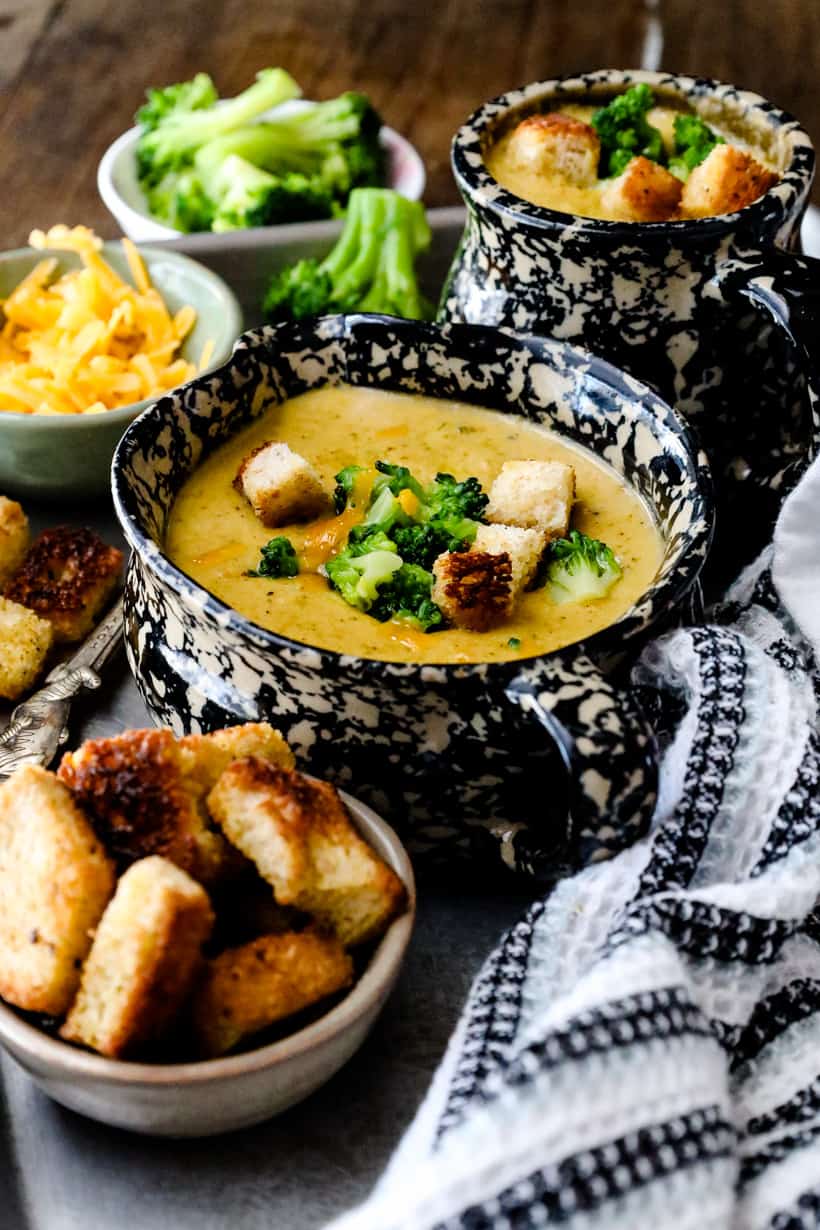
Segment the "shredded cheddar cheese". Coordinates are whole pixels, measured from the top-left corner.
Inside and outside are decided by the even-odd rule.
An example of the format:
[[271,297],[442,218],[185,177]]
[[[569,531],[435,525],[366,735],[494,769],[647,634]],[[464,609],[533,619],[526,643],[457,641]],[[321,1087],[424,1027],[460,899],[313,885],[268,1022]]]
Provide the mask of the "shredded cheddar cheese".
[[[197,367],[178,356],[179,348],[197,320],[194,307],[184,306],[172,317],[158,291],[151,284],[147,269],[135,245],[128,238],[121,241],[134,286],[122,279],[101,256],[102,241],[87,227],[54,226],[47,232],[34,230],[28,239],[32,248],[77,252],[83,267],[54,279],[58,261],[45,256],[0,305],[3,323],[0,332],[0,410],[53,415],[99,413],[160,395],[195,376]],[[206,342],[201,358],[199,371],[208,365],[213,347]]]

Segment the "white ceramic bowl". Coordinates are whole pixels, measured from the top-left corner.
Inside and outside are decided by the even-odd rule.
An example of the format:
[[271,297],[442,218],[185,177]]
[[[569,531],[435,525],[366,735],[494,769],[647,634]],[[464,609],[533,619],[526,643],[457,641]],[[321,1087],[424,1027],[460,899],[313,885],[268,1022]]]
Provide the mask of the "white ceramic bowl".
[[415,885],[410,861],[396,834],[370,809],[343,793],[357,829],[405,883],[409,899],[406,912],[394,920],[351,990],[336,1006],[305,1028],[269,1045],[224,1058],[180,1064],[142,1064],[109,1059],[79,1049],[47,1034],[0,1002],[0,1043],[45,1093],[63,1105],[100,1122],[142,1134],[175,1137],[210,1136],[260,1123],[308,1096],[335,1074],[360,1046],[380,1012],[396,980],[413,927],[415,912]]
[[[140,134],[140,127],[134,127],[115,140],[102,157],[98,169],[97,182],[100,195],[124,234],[137,242],[149,242],[174,238],[182,233],[152,217],[138,180],[135,151]],[[382,125],[379,139],[387,155],[387,185],[409,199],[421,199],[426,182],[425,166],[419,154],[409,141],[391,128]],[[306,100],[293,100],[261,117],[297,110],[308,104]]]

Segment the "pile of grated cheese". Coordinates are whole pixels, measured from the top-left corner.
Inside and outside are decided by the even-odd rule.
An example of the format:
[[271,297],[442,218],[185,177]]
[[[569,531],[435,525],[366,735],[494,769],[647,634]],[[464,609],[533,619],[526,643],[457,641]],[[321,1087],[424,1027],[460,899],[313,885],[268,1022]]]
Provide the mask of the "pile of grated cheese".
[[101,256],[102,241],[88,228],[60,226],[30,233],[29,244],[36,249],[71,251],[81,256],[82,268],[55,278],[57,259],[45,257],[0,304],[4,324],[0,330],[0,411],[56,415],[103,412],[160,395],[190,379],[210,362],[212,342],[205,343],[198,367],[179,357],[179,348],[196,321],[195,308],[185,305],[172,317],[159,293],[151,284],[143,261],[131,240],[121,240],[135,286],[123,280]]

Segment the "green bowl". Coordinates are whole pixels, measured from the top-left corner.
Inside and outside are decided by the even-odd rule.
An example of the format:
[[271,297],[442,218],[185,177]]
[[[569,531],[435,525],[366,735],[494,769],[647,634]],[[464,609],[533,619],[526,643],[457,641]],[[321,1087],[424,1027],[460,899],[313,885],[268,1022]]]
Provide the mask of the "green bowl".
[[[90,415],[53,416],[0,411],[0,493],[49,500],[93,498],[109,491],[110,466],[115,447],[128,425],[157,398],[151,398],[111,411]],[[206,340],[213,339],[214,347],[210,368],[225,363],[243,326],[239,302],[223,280],[202,265],[170,249],[140,247],[151,280],[172,313],[189,303],[197,310],[197,322],[181,348],[181,357],[197,363]],[[57,258],[59,274],[81,266],[80,257],[70,252],[46,252],[26,248],[0,253],[0,299],[4,299],[44,256]],[[118,241],[103,245],[103,255],[118,274],[130,280],[127,261]]]

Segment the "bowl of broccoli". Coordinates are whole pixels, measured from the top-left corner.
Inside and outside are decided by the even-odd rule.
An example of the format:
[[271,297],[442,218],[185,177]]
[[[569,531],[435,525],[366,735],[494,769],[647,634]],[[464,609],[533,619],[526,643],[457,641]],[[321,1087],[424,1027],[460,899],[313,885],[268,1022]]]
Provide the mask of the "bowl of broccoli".
[[384,125],[366,95],[352,90],[320,103],[302,99],[299,86],[284,69],[266,68],[251,85],[234,98],[220,100],[210,76],[202,72],[189,81],[147,91],[147,101],[136,114],[137,125],[120,136],[105,153],[98,167],[99,194],[125,234],[137,241],[155,241],[193,232],[235,230],[332,218],[344,215],[349,194],[358,186],[390,187],[412,201],[421,198],[425,183],[424,163],[408,140]]

